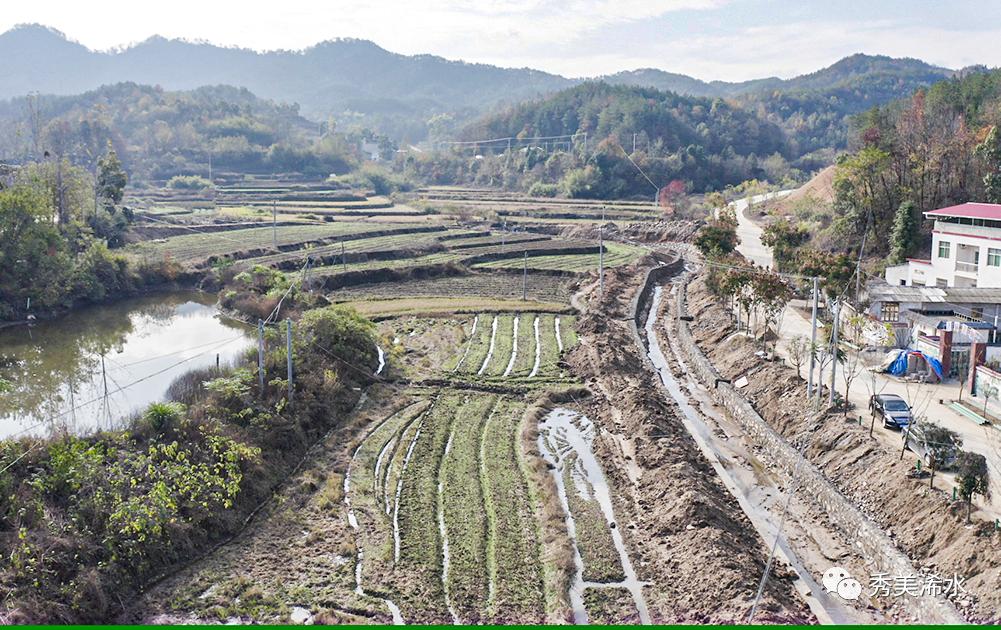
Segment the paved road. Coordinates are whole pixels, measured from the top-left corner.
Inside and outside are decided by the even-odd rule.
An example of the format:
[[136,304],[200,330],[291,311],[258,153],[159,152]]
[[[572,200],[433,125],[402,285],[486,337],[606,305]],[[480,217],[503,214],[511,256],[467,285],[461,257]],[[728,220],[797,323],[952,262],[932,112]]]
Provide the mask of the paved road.
[[740,242],[736,250],[756,265],[771,269],[773,264],[771,249],[761,243],[762,228],[745,215],[746,211],[750,205],[757,204],[772,199],[779,199],[793,192],[792,190],[785,190],[776,192],[761,194],[737,200],[731,204],[735,211],[738,223],[737,232]]
[[[900,395],[911,404],[918,418],[923,416],[957,432],[963,439],[964,449],[982,454],[987,458],[991,477],[990,483],[993,496],[985,511],[994,518],[1001,518],[1001,429],[989,426],[980,426],[949,408],[947,404],[959,396],[959,384],[955,382],[943,384],[922,384],[906,383],[882,373],[873,373],[865,370],[853,380],[849,398],[855,407],[854,416],[863,415],[865,420],[869,421],[868,400],[873,393]],[[743,199],[733,203],[738,222],[738,235],[741,242],[737,250],[757,265],[771,269],[773,264],[772,250],[761,243],[761,228],[745,215],[749,200]],[[792,305],[788,305],[781,318],[777,351],[781,357],[788,358],[788,343],[798,335],[810,339],[811,329],[809,318]],[[877,424],[875,432],[884,443],[898,450],[903,442],[899,432],[883,428]],[[836,390],[843,394],[845,389],[842,367],[839,363],[835,381]],[[949,490],[954,483],[951,475],[935,475],[943,488]],[[759,203],[769,198],[787,195],[789,191],[751,197],[751,203]],[[822,376],[824,384],[830,384],[831,371],[828,365]],[[804,367],[801,374],[805,379],[808,368]],[[914,454],[908,453],[905,457],[915,458]],[[818,340],[825,335],[818,331]],[[940,399],[945,401],[945,405],[939,403]]]

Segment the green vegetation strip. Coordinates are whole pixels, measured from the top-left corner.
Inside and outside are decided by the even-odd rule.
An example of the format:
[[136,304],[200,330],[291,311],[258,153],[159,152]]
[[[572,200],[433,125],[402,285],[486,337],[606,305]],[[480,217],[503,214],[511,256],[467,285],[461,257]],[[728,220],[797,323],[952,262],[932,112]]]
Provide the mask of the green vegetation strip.
[[[536,270],[578,272],[597,271],[599,260],[597,252],[593,254],[545,255],[533,256],[529,252],[528,268]],[[607,250],[605,254],[603,264],[607,268],[631,264],[640,258],[647,252],[643,248],[615,243],[606,243]],[[473,268],[496,269],[515,269],[523,267],[524,261],[520,259],[507,259],[474,264]]]
[[[536,350],[536,342],[535,337],[534,324],[537,314],[535,313],[526,313],[521,315],[518,338],[518,354],[511,375],[513,377],[527,377],[532,370],[535,362]],[[540,342],[541,340],[541,328],[540,330]]]
[[400,597],[398,603],[405,619],[410,623],[440,623],[451,619],[446,606],[441,578],[442,566],[442,546],[437,526],[437,512],[438,478],[443,455],[453,421],[459,410],[466,402],[466,396],[457,394],[444,394],[439,399],[433,410],[425,417],[404,478],[399,507],[399,523],[401,542],[398,570]]
[[454,421],[451,448],[442,463],[442,505],[450,555],[450,568],[448,576],[448,589],[453,607],[463,624],[480,623],[484,618],[484,609],[488,595],[488,581],[486,555],[487,535],[487,523],[480,484],[472,482],[479,476],[480,438],[483,424],[498,400],[493,395],[473,396],[459,409]]
[[476,374],[488,354],[493,320],[495,315],[484,313],[480,313],[476,333],[472,338],[469,352],[459,371],[465,374]]
[[501,376],[504,372],[511,357],[513,346],[513,339],[512,335],[513,331],[514,319],[514,315],[500,315],[498,323],[494,351],[493,356],[483,376]]
[[[404,430],[429,405],[425,400],[411,405],[393,415],[375,429],[357,449],[352,462],[350,484],[350,496],[352,511],[359,525],[359,547],[364,553],[362,580],[367,592],[387,594],[384,576],[391,568],[393,556],[392,518],[385,512],[381,480],[382,474],[389,461],[388,454]],[[377,461],[379,465],[378,477],[376,472]]]
[[545,599],[540,558],[540,547],[534,513],[530,500],[530,489],[520,466],[519,449],[520,420],[525,409],[522,403],[505,399],[500,402],[483,427],[480,449],[481,459],[480,477],[490,531],[487,554],[493,588],[490,597],[488,622],[493,623],[543,623],[545,619]]
[[[386,230],[386,225],[355,222],[290,225],[274,227],[263,227],[207,233],[197,232],[197,226],[192,226],[193,232],[156,241],[141,243],[130,247],[129,251],[140,256],[169,256],[179,262],[194,262],[214,256],[222,256],[262,248],[271,248],[276,240],[279,247],[304,244],[309,242],[344,236]],[[399,225],[394,227],[403,228],[420,226]]]

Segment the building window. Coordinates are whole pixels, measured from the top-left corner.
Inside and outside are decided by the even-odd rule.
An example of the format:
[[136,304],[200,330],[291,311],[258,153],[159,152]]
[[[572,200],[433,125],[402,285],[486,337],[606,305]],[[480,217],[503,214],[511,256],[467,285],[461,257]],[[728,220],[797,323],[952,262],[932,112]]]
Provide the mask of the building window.
[[881,304],[880,317],[881,321],[886,322],[897,322],[899,317],[899,303],[895,302],[884,302]]
[[951,245],[949,241],[940,241],[938,247],[938,258],[950,258],[950,247]]
[[1001,267],[1001,249],[992,248],[988,248],[987,265],[994,267]]

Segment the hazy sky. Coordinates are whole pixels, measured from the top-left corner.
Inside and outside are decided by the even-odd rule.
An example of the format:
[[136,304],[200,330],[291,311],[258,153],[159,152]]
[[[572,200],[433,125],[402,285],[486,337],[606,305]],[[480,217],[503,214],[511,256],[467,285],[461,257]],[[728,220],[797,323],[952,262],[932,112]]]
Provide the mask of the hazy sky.
[[505,66],[528,66],[572,76],[588,76],[641,67],[654,67],[707,79],[737,80],[772,75],[784,77],[810,72],[854,52],[916,57],[932,63],[955,68],[978,63],[1001,67],[1001,0],[466,0],[269,0],[178,0],[151,2],[116,0],[6,2],[0,17],[0,31],[20,23],[42,23],[94,49],[107,49],[140,41],[154,34],[259,49],[299,49],[336,36],[369,39],[394,52],[426,53]]

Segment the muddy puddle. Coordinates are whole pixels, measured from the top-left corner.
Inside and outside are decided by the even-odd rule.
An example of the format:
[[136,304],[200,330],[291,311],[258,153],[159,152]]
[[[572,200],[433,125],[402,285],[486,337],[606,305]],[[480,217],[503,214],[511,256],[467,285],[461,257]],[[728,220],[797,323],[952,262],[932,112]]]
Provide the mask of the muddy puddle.
[[[617,587],[629,590],[642,624],[650,624],[650,617],[642,589],[644,583],[640,582],[628,554],[619,528],[616,523],[609,485],[593,450],[595,426],[588,418],[570,409],[557,408],[548,413],[539,426],[538,446],[544,458],[551,466],[551,471],[564,512],[568,536],[572,543],[575,569],[569,594],[575,624],[589,624],[583,597],[585,588]],[[569,505],[568,492],[578,492],[585,498],[597,502],[609,528],[610,535],[619,558],[625,580],[600,584],[583,580],[584,562],[576,542],[577,527]],[[566,487],[564,474],[569,465],[573,487]]]

